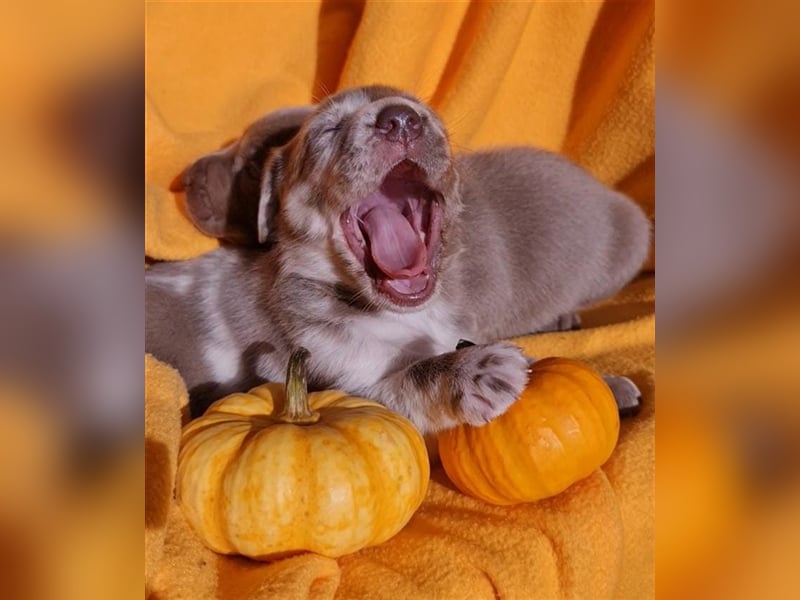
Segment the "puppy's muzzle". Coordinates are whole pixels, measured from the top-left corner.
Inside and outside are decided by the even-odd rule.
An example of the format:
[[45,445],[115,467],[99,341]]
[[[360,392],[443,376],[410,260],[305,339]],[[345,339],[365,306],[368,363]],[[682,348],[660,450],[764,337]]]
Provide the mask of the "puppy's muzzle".
[[375,128],[381,134],[390,142],[407,144],[412,141],[420,137],[423,131],[422,117],[409,106],[397,104],[387,106],[380,111],[376,118]]

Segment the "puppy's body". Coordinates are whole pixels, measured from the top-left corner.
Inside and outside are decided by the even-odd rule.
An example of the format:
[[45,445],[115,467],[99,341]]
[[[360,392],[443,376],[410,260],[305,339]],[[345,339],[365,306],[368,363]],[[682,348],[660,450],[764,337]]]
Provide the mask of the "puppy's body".
[[[649,226],[642,212],[626,198],[606,188],[578,167],[552,154],[526,147],[440,158],[441,165],[425,166],[426,184],[442,186],[442,247],[422,270],[436,269],[435,288],[430,296],[410,307],[387,299],[361,280],[334,221],[306,211],[301,218],[291,215],[292,193],[313,198],[312,187],[302,177],[282,186],[271,248],[228,246],[189,262],[155,264],[147,272],[147,351],[179,368],[195,401],[202,407],[207,401],[267,380],[282,380],[290,350],[301,345],[312,350],[309,378],[313,388],[334,387],[373,398],[406,415],[425,433],[465,422],[480,424],[503,412],[517,396],[526,382],[527,359],[514,347],[496,340],[546,329],[560,317],[618,290],[636,273],[647,252]],[[398,98],[391,90],[368,99],[380,109]],[[412,145],[403,140],[401,155],[422,163]],[[461,337],[479,345],[454,351]],[[430,134],[428,153],[439,138],[436,131]],[[284,152],[283,170],[294,154]]]

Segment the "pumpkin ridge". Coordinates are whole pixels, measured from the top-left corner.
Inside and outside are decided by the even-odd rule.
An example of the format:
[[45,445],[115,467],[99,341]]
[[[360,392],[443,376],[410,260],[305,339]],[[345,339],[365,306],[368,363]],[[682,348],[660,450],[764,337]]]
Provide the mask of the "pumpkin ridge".
[[[526,412],[539,413],[544,410],[543,421],[530,424],[526,418],[516,418],[511,420],[511,425],[514,429],[515,436],[508,440],[509,445],[516,449],[525,459],[520,463],[531,467],[532,474],[536,477],[529,477],[511,492],[517,501],[521,501],[530,496],[534,496],[538,499],[554,493],[551,484],[548,474],[550,467],[550,457],[554,450],[549,444],[545,451],[540,450],[540,443],[545,437],[542,431],[552,433],[561,450],[565,450],[563,443],[553,430],[553,416],[550,412],[552,408],[552,393],[548,388],[548,381],[541,379],[542,371],[533,384],[523,392]],[[545,455],[545,460],[543,465],[541,454]],[[547,438],[547,442],[552,442],[552,438]]]
[[365,418],[369,419],[374,417],[376,413],[376,409],[387,411],[387,409],[381,405],[365,405],[347,406],[343,403],[335,405],[330,405],[322,408],[321,413],[327,424],[331,425],[344,420],[345,421],[355,418]]
[[[306,485],[305,495],[308,514],[325,515],[330,513],[329,506],[323,507],[324,497],[319,494],[320,490],[331,490],[331,483],[325,479],[332,471],[326,467],[332,452],[326,452],[318,457],[317,446],[314,436],[318,437],[322,435],[334,440],[344,447],[348,446],[339,440],[338,431],[325,417],[323,413],[318,422],[307,427],[302,427],[300,434],[303,442],[304,450],[302,454],[306,459],[294,471],[301,469],[306,471],[305,481]],[[296,545],[302,549],[328,556],[332,554],[331,550],[320,540],[316,531],[302,523],[300,528],[303,540],[301,544]],[[343,478],[349,488],[349,495],[351,499],[355,497],[352,481],[347,478]],[[320,407],[327,412],[328,407]],[[292,453],[298,455],[296,450]]]
[[[270,410],[274,410],[276,397],[283,397],[284,388],[282,383],[272,382],[266,382],[251,388],[249,391],[241,395],[248,396],[255,396],[263,401],[270,406]],[[240,394],[232,394],[231,396],[227,396],[226,399],[236,398]]]
[[[579,397],[579,405],[584,409],[578,412],[586,422],[578,421],[578,428],[580,432],[581,453],[573,453],[573,470],[576,477],[575,482],[583,479],[591,474],[597,467],[587,468],[587,463],[594,462],[589,459],[601,455],[599,451],[607,446],[598,439],[597,432],[602,431],[605,439],[607,426],[597,406],[595,395],[588,391],[587,387],[601,383],[605,386],[605,382],[592,372],[584,371],[566,373],[560,370],[553,370],[554,374],[569,380],[572,388],[571,393],[573,401],[575,397]],[[606,462],[609,456],[604,456],[599,466]],[[616,444],[611,444],[611,453]],[[591,432],[591,438],[587,437],[587,432]]]
[[[189,430],[182,434],[181,445],[179,452],[179,459],[191,449],[194,451],[202,446],[205,441],[216,436],[221,423],[212,423],[205,427],[199,427]],[[244,433],[247,429],[247,425],[241,419],[231,420],[221,424],[232,426],[241,425]]]
[[[286,449],[291,461],[291,466],[282,474],[296,484],[298,479],[293,475],[299,471],[305,472],[303,479],[305,486],[292,486],[292,500],[279,507],[280,512],[288,513],[294,517],[288,525],[283,525],[282,529],[289,528],[297,543],[293,544],[298,550],[318,551],[320,545],[317,539],[317,534],[301,520],[298,528],[297,513],[293,512],[299,504],[306,507],[308,515],[312,515],[320,511],[320,507],[318,491],[320,487],[320,477],[323,472],[315,455],[313,440],[313,436],[318,434],[321,429],[331,429],[321,423],[321,419],[317,423],[306,425],[292,424],[288,426],[282,424],[275,430],[282,433],[290,432],[291,442],[284,444],[276,444],[277,447]],[[277,498],[270,498],[270,502],[278,506]],[[306,487],[299,495],[296,490],[301,487]]]
[[[454,483],[465,489],[479,488],[472,493],[477,497],[488,502],[493,498],[491,492],[487,495],[482,485],[484,478],[479,469],[472,459],[473,455],[471,430],[463,426],[458,426],[448,431],[446,435],[450,438],[452,446],[448,446],[445,452],[441,454],[443,460],[452,472]],[[467,486],[467,482],[477,482]],[[468,458],[462,461],[462,455]]]
[[[313,436],[326,426],[317,424],[309,425],[287,425],[282,424],[273,431],[273,447],[285,450],[288,459],[287,466],[281,473],[281,484],[291,489],[290,501],[279,502],[284,494],[279,490],[273,488],[273,496],[269,498],[270,505],[275,506],[275,512],[287,514],[291,517],[286,523],[282,523],[277,537],[284,539],[288,537],[294,539],[293,546],[302,551],[318,551],[320,545],[317,540],[317,532],[313,531],[302,518],[298,519],[297,506],[304,506],[309,516],[320,511],[318,490],[320,476],[324,471],[320,469],[320,463],[315,458]],[[300,471],[306,475],[301,478],[305,485],[298,485],[298,480],[295,474]],[[284,442],[280,442],[274,438],[281,434],[289,438]],[[289,536],[285,535],[288,528]]]
[[[224,473],[230,463],[230,457],[238,452],[247,434],[246,428],[233,434],[241,437],[227,448],[227,455],[220,456],[220,452],[215,452],[209,461],[207,456],[196,457],[196,453],[189,457],[178,458],[182,465],[191,465],[199,460],[203,461],[199,468],[204,472],[212,471],[219,469],[220,474]],[[209,483],[208,476],[195,478],[190,486],[192,505],[197,502],[198,493],[206,504],[210,499],[216,508],[217,515],[221,514],[222,506],[222,498],[220,484],[221,478],[215,478]],[[195,447],[198,451],[202,450],[204,454],[208,453],[206,446],[208,442],[217,437],[221,430],[229,430],[235,423],[230,426],[220,426],[200,431],[206,434],[201,440],[199,435],[193,438]],[[230,541],[230,537],[224,528],[217,526],[216,533],[220,540],[225,544],[225,548],[219,548],[216,550],[229,553],[233,547]],[[204,481],[208,482],[201,490],[196,487]],[[202,515],[197,515],[205,526],[208,519],[204,519]],[[191,521],[193,528],[197,529],[198,523]],[[218,523],[219,519],[212,519],[212,523]],[[185,478],[181,477],[180,481],[184,482]],[[230,431],[224,432],[230,436]],[[244,421],[240,425],[247,425]]]
[[[547,469],[557,471],[557,477],[544,478],[547,483],[544,487],[549,495],[554,495],[565,490],[571,483],[565,485],[564,481],[575,481],[575,475],[582,471],[581,465],[585,451],[581,442],[584,435],[582,427],[578,427],[578,432],[579,439],[565,432],[564,415],[562,414],[564,404],[569,408],[574,405],[576,395],[589,396],[577,383],[571,374],[552,369],[548,371],[549,377],[544,393],[550,401],[547,406],[547,428],[551,433],[560,446],[560,460],[567,463],[560,469],[552,469],[552,460],[553,451],[549,453]],[[574,450],[570,451],[573,446],[579,448],[580,452]],[[575,424],[574,416],[568,413]],[[565,474],[572,474],[568,478]],[[560,380],[560,384],[555,383]]]
[[[382,471],[374,465],[372,452],[363,452],[364,441],[360,437],[357,431],[348,430],[354,424],[349,422],[340,427],[331,427],[344,441],[346,447],[351,449],[350,454],[355,454],[359,459],[359,463],[363,466],[366,473],[365,479],[369,489],[367,496],[371,501],[369,507],[355,506],[354,517],[360,509],[371,513],[371,522],[368,531],[367,539],[351,540],[351,545],[373,545],[376,536],[375,531],[384,520],[386,512],[381,501],[376,499],[383,498],[383,490],[376,488],[375,480],[382,479]],[[356,503],[364,495],[353,490],[353,498]],[[379,453],[381,449],[375,448],[375,454]]]
[[[402,467],[404,465],[408,467],[403,475],[408,478],[409,489],[405,490],[398,484],[396,493],[403,493],[407,496],[411,495],[415,498],[413,506],[409,507],[408,503],[392,503],[392,507],[395,512],[402,511],[406,522],[412,517],[421,504],[426,494],[430,475],[430,463],[422,436],[410,423],[406,422],[398,415],[388,411],[383,420],[384,429],[391,438],[392,442],[390,446],[396,455],[394,462]],[[401,530],[402,526],[394,531],[389,530],[376,538],[379,543],[388,539]],[[402,460],[404,454],[409,454],[415,457],[415,461]],[[389,479],[394,485],[395,479],[389,478],[388,471],[383,479]],[[413,437],[406,432],[410,427],[413,432]]]
[[[619,416],[619,410],[610,387],[602,378],[599,378],[605,390],[604,398],[598,398],[593,405],[600,421],[604,424],[603,430],[605,434],[603,440],[604,446],[611,448],[603,462],[604,465],[615,449],[619,440],[620,421]],[[601,411],[600,402],[604,402],[608,404],[608,410]]]
[[[429,477],[429,459],[421,436],[409,422],[399,415],[376,403],[375,411],[363,417],[374,421],[374,426],[379,428],[381,433],[389,439],[386,444],[377,444],[374,439],[366,439],[353,422],[348,422],[342,431],[346,431],[348,436],[357,436],[360,447],[369,444],[371,451],[363,455],[371,470],[370,482],[374,487],[379,487],[378,493],[371,494],[376,512],[374,520],[375,526],[371,534],[370,545],[379,544],[395,535],[408,521],[421,503],[427,490],[427,484]],[[404,464],[409,471],[400,475],[409,479],[407,489],[398,484],[394,475],[395,471],[401,471]],[[399,527],[387,528],[384,523],[402,523]],[[389,498],[386,493],[387,488],[393,490],[394,494]],[[408,502],[409,498],[413,499],[413,506]],[[412,456],[415,460],[409,461]],[[403,499],[398,502],[398,497]]]
[[[336,430],[349,442],[351,448],[355,448],[367,474],[366,479],[370,492],[365,496],[371,500],[367,511],[371,516],[370,525],[367,538],[354,541],[354,545],[365,545],[372,546],[382,541],[384,524],[395,520],[390,512],[391,507],[385,502],[387,483],[393,483],[386,475],[386,465],[398,460],[401,453],[394,445],[390,444],[385,448],[378,444],[372,439],[366,437],[361,433],[365,425],[354,420],[346,423]],[[371,427],[377,427],[376,420],[382,430],[386,431],[383,412],[389,410],[381,406],[379,414],[363,415],[363,419],[371,421]],[[355,499],[363,498],[365,494],[356,494]],[[365,444],[369,444],[369,451],[364,448]]]
[[[385,467],[388,458],[381,448],[376,444],[374,453],[367,453],[366,460],[370,467],[371,472],[370,483],[374,486],[379,480],[381,484],[380,489],[385,492],[387,479]],[[389,506],[386,502],[384,493],[375,494],[371,494],[377,523],[383,523],[387,521],[387,516],[394,507]],[[382,428],[386,434],[392,438],[392,443],[391,447],[395,455],[390,458],[397,460],[395,443],[397,437],[389,432],[389,428],[383,427],[384,423],[381,421]],[[379,530],[372,530],[370,542],[376,544],[381,537]],[[377,497],[378,501],[373,500]]]
[[[520,487],[525,488],[530,488],[530,481],[525,475],[526,467],[532,466],[538,477],[538,469],[529,452],[526,451],[526,445],[513,440],[528,440],[530,436],[522,428],[522,419],[516,418],[516,414],[526,410],[527,399],[524,393],[514,402],[508,412],[498,418],[510,417],[503,419],[502,427],[494,427],[492,433],[492,448],[496,455],[494,469],[499,467],[506,476],[501,479],[504,489],[498,491],[498,496],[505,502],[518,499]],[[490,474],[488,481],[492,481],[495,477]]]
[[282,397],[282,391],[279,384],[267,383],[258,386],[247,392],[235,393],[224,397],[212,403],[206,410],[202,417],[212,417],[216,415],[232,415],[240,417],[256,414],[265,415],[270,415],[275,411],[275,397]]
[[[337,391],[329,392],[314,392],[308,395],[314,398],[313,403],[313,407],[318,409],[325,408],[338,410],[356,410],[374,408],[387,409],[381,404],[371,400],[349,396],[345,392]],[[317,401],[317,396],[323,397]]]
[[[591,422],[591,427],[588,428],[581,426],[584,440],[591,443],[591,452],[596,453],[598,449],[610,445],[613,451],[616,441],[608,438],[608,428],[601,412],[598,406],[597,394],[590,394],[586,389],[589,384],[599,385],[605,388],[607,393],[611,393],[604,381],[598,376],[593,373],[585,372],[573,374],[572,377],[576,389],[580,391],[583,396],[581,400],[586,407],[590,407],[591,410],[585,410],[584,417]],[[591,440],[586,440],[586,431],[594,432]],[[603,440],[598,439],[597,432],[603,432]],[[604,462],[609,457],[605,457]]]
[[234,487],[233,482],[229,483],[235,476],[233,471],[238,471],[240,461],[245,453],[261,430],[253,431],[251,420],[245,416],[241,418],[252,428],[241,438],[238,445],[228,457],[217,480],[217,500],[216,504],[217,510],[217,517],[216,521],[221,532],[230,547],[238,551],[239,547],[234,540],[230,530],[230,488]]
[[463,485],[465,481],[469,479],[469,472],[473,467],[470,461],[459,461],[457,456],[464,455],[469,455],[471,451],[465,431],[461,427],[457,427],[447,431],[446,434],[451,441],[452,447],[448,447],[445,453],[440,453],[441,460],[450,464],[454,476],[453,478],[455,483]]
[[[479,476],[477,479],[481,488],[480,493],[492,501],[505,501],[502,495],[498,493],[492,483],[491,469],[494,462],[502,462],[502,457],[497,457],[496,444],[475,444],[471,434],[481,428],[466,430],[467,450],[476,458],[473,462]],[[492,423],[488,423],[483,427],[490,427]],[[474,477],[472,480],[477,481]]]
[[[608,460],[615,449],[619,438],[619,433],[620,425],[618,408],[614,399],[613,393],[606,383],[600,377],[599,379],[605,389],[605,394],[601,397],[593,398],[592,407],[600,425],[600,429],[603,433],[603,440],[596,439],[596,445],[602,448],[610,448],[601,463],[600,467]],[[608,403],[608,410],[605,411],[601,410],[600,402]]]
[[582,408],[578,411],[571,411],[570,416],[577,421],[578,437],[570,443],[580,448],[580,452],[575,451],[571,453],[573,457],[573,464],[574,480],[563,489],[589,476],[597,468],[589,465],[595,461],[600,447],[597,436],[597,431],[604,428],[604,424],[595,406],[594,394],[586,388],[596,383],[596,379],[586,372],[579,373],[559,373],[562,377],[569,378],[571,386],[571,401]]
[[462,444],[458,434],[458,429],[454,428],[439,433],[437,437],[437,443],[440,459],[447,475],[458,489],[465,489],[464,483],[461,477],[461,465],[458,460],[451,460],[451,455],[455,455]]
[[[590,452],[598,453],[598,450],[605,446],[606,439],[599,440],[598,432],[602,432],[604,439],[606,435],[606,429],[603,417],[598,408],[594,395],[589,394],[584,388],[584,386],[578,385],[584,395],[587,406],[587,410],[584,411],[584,417],[591,420],[592,428],[580,427],[583,434],[583,438],[588,442],[587,446],[591,444]],[[587,439],[586,431],[591,431],[592,435],[591,439]],[[607,456],[601,461],[604,463]]]
[[183,443],[187,443],[196,436],[210,429],[225,425],[241,423],[243,422],[242,416],[233,414],[222,416],[222,413],[216,413],[210,417],[208,421],[196,419],[188,424],[183,431],[181,438]]
[[[525,403],[521,408],[525,409],[524,414],[521,410],[519,417],[511,419],[505,425],[506,443],[520,456],[519,465],[528,469],[526,481],[515,488],[511,488],[508,498],[518,502],[523,500],[529,496],[542,496],[541,490],[549,491],[546,474],[536,454],[541,452],[539,445],[542,427],[550,427],[549,423],[533,423],[529,428],[523,429],[526,413],[540,411],[542,407],[547,407],[547,395],[541,393],[541,382],[536,378],[523,393],[521,401]],[[536,397],[542,395],[541,400]]]

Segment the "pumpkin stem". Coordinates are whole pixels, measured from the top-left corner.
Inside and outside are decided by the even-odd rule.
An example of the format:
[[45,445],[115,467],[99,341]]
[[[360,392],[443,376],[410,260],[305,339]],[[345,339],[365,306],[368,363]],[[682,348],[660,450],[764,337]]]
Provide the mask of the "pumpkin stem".
[[285,386],[285,403],[282,411],[278,418],[285,423],[300,424],[311,424],[319,421],[320,415],[317,411],[311,410],[308,400],[306,369],[306,363],[311,353],[306,349],[300,346],[291,354],[288,363]]

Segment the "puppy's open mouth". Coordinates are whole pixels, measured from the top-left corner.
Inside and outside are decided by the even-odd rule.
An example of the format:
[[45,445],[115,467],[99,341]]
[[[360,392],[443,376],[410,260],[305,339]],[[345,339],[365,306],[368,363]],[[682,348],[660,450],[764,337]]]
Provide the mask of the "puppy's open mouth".
[[386,176],[378,189],[368,195],[362,202],[346,211],[341,218],[344,235],[352,252],[381,292],[396,304],[414,306],[422,303],[433,293],[441,229],[441,209],[437,193],[424,184],[424,173],[413,163],[406,160],[394,167]]

